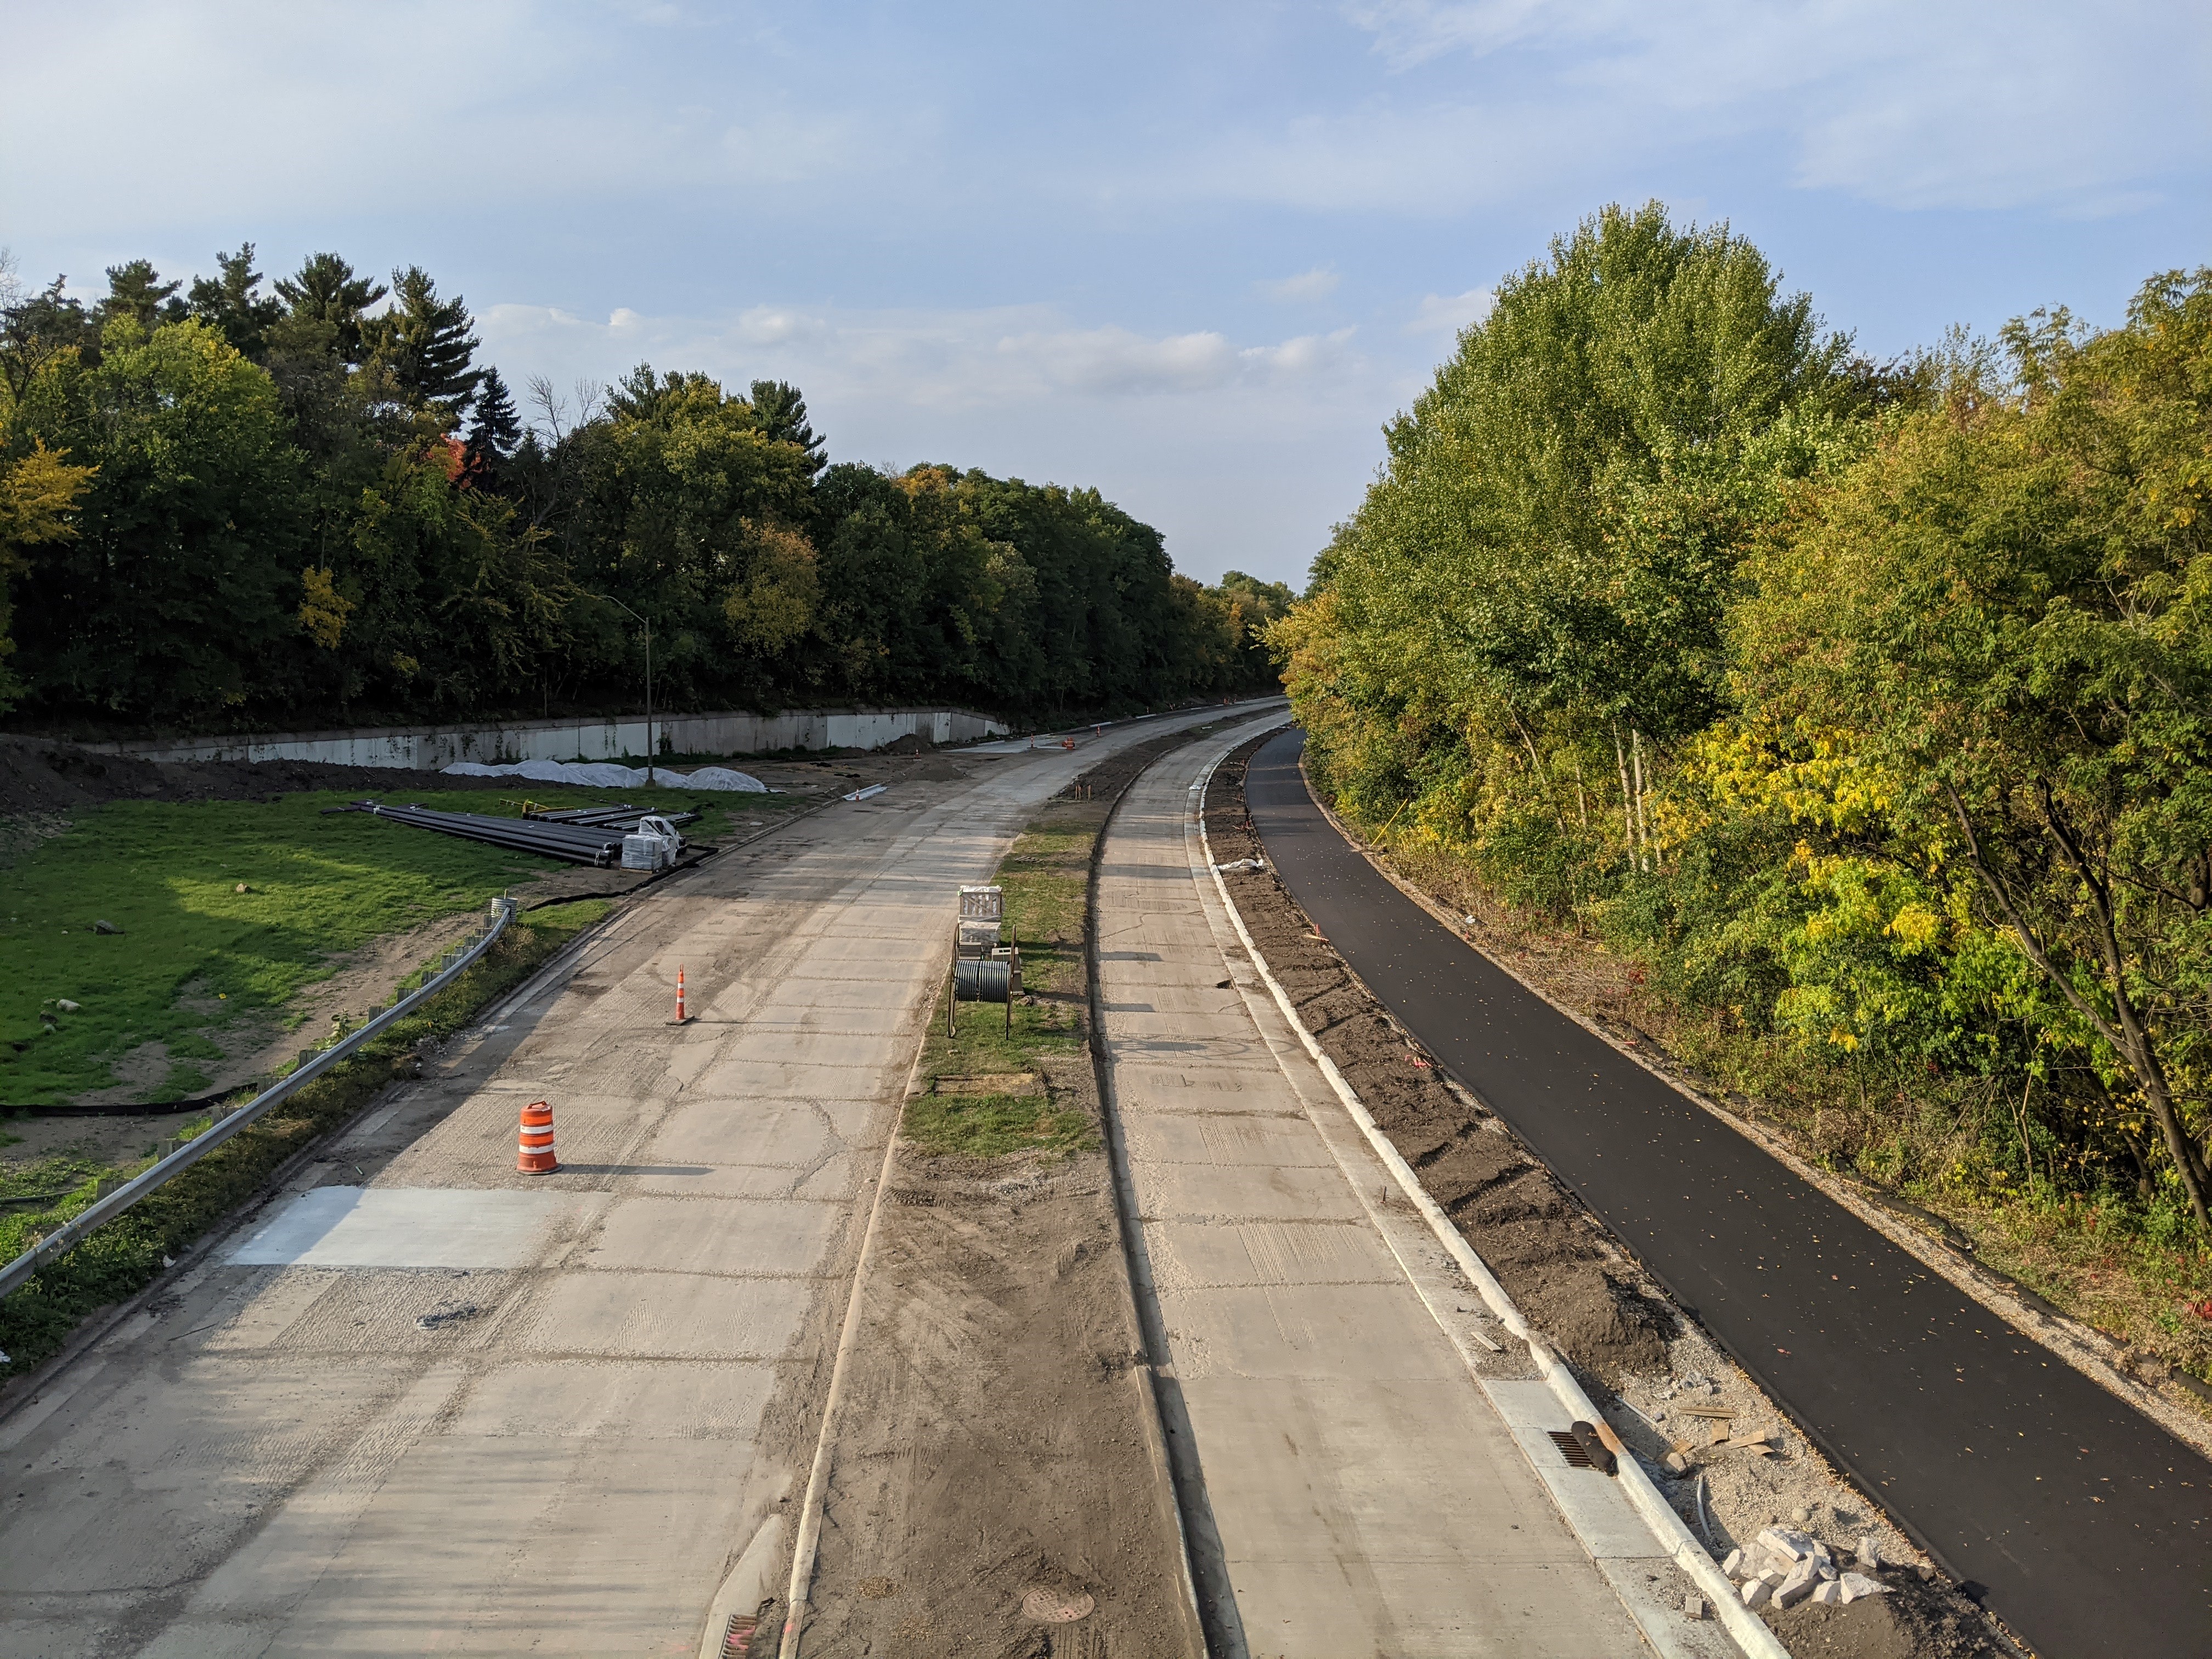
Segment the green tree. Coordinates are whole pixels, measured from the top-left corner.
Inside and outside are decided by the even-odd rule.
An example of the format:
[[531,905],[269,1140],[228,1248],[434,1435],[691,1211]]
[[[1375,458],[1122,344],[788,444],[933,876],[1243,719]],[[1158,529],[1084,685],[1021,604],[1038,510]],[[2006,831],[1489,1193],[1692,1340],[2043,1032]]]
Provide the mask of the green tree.
[[807,456],[811,471],[817,472],[827,464],[823,442],[809,426],[805,403],[798,387],[787,383],[763,380],[750,383],[751,403],[756,423],[763,434],[772,441],[793,444]]
[[[1603,798],[1618,781],[1615,850],[1632,870],[1648,870],[1657,854],[1649,804],[1661,753],[1711,720],[1726,700],[1722,629],[1737,561],[1779,505],[1778,484],[1817,456],[1845,343],[1822,337],[1806,295],[1785,296],[1764,256],[1724,226],[1678,230],[1656,204],[1633,212],[1610,207],[1499,286],[1491,314],[1466,331],[1431,388],[1387,428],[1388,467],[1319,567],[1332,596],[1328,678],[1293,658],[1292,690],[1318,729],[1338,734],[1316,744],[1316,759],[1361,805],[1396,811],[1411,796],[1450,832],[1525,848],[1534,824],[1550,822],[1552,863],[1609,839]],[[1342,701],[1335,717],[1311,707],[1321,698]]]
[[20,398],[38,370],[60,352],[72,352],[86,362],[98,361],[100,326],[82,302],[64,294],[65,278],[58,276],[46,289],[10,305],[0,314],[0,378],[11,397]]
[[461,296],[441,300],[432,278],[420,266],[410,266],[393,271],[391,309],[362,323],[363,338],[368,349],[388,368],[404,395],[416,406],[440,411],[449,428],[458,422],[475,396],[485,372],[471,365],[479,342],[471,331],[473,323]]
[[258,362],[264,356],[266,331],[285,313],[283,301],[260,292],[263,276],[253,269],[255,252],[253,243],[246,242],[234,253],[217,253],[219,276],[195,278],[189,291],[190,313],[218,331],[235,350]]
[[76,514],[76,536],[32,548],[19,588],[18,661],[28,705],[51,713],[81,709],[143,722],[206,720],[270,687],[270,667],[292,635],[298,591],[301,469],[270,380],[204,325],[192,320],[144,333],[128,314],[106,325],[100,364],[88,368],[70,353],[49,362],[27,388],[15,416],[18,441],[41,441],[95,470]]
[[387,289],[372,279],[357,275],[349,263],[333,252],[311,254],[295,276],[276,282],[276,291],[289,307],[286,321],[292,325],[281,332],[286,348],[296,351],[312,345],[350,365],[362,362],[366,349],[362,330],[368,309],[386,295]]
[[163,325],[182,321],[188,313],[185,303],[175,296],[183,284],[181,279],[162,283],[150,260],[140,258],[106,270],[110,290],[97,309],[98,320],[102,326],[121,317],[133,320],[142,332],[149,332]]
[[35,437],[22,453],[0,457],[0,713],[10,708],[23,688],[7,666],[7,659],[14,653],[12,587],[15,579],[28,570],[31,550],[69,541],[76,535],[76,514],[94,469],[69,465],[66,451],[52,451]]
[[1819,500],[1802,533],[1779,542],[1753,564],[1754,592],[1737,623],[1749,711],[1771,726],[1801,720],[1844,731],[1893,796],[1887,822],[1907,854],[1971,869],[1986,911],[2055,992],[2052,1040],[2088,1046],[2125,1109],[2146,1116],[2166,1154],[2171,1179],[2202,1229],[2208,1218],[2205,1133],[2212,1121],[2212,269],[2163,276],[2142,290],[2124,329],[2086,336],[2061,313],[2008,331],[2014,383],[1993,383],[1978,364],[1962,365],[1942,407],[1893,420],[1871,453]]
[[487,367],[477,393],[469,438],[471,451],[495,464],[512,458],[521,435],[521,424],[514,403],[496,367]]

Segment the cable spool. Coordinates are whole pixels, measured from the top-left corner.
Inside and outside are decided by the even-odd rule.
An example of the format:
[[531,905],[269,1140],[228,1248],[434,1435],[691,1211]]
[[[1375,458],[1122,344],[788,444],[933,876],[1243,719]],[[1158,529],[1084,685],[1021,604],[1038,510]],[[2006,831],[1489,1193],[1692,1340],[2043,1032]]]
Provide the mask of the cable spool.
[[1020,993],[1018,960],[1009,957],[957,959],[954,965],[954,994],[958,1000],[1002,1003],[1010,1001]]

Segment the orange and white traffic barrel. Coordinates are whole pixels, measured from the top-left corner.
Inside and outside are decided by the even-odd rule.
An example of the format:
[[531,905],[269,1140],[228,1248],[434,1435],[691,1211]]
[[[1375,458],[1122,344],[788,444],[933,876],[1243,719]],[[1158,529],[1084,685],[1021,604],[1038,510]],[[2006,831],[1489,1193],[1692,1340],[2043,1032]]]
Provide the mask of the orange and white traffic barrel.
[[553,1114],[550,1103],[540,1100],[521,1108],[517,1169],[521,1172],[535,1174],[556,1172],[559,1167],[556,1155]]

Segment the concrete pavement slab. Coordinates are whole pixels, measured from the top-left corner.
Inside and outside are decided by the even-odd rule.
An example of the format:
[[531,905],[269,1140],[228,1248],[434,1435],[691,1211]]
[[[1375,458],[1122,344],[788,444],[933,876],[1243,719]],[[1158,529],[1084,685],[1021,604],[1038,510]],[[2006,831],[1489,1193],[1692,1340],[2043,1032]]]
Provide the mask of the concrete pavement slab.
[[1303,1115],[1250,1114],[1194,1115],[1155,1109],[1124,1115],[1124,1130],[1132,1149],[1149,1162],[1163,1165],[1182,1164],[1218,1165],[1255,1164],[1279,1167],[1333,1167],[1329,1153],[1310,1133]]
[[1322,1133],[1322,1115],[1343,1109],[1271,1006],[1253,999],[1224,918],[1211,916],[1188,820],[1202,751],[1157,765],[1125,799],[1104,850],[1099,892],[1104,1039],[1171,1372],[1189,1419],[1206,1506],[1250,1655],[1297,1659],[1354,1652],[1400,1656],[1626,1655],[1647,1650],[1627,1605],[1567,1521],[1510,1425],[1492,1402],[1407,1267],[1439,1255],[1384,1229],[1389,1173],[1351,1137]]
[[452,1424],[455,1434],[488,1437],[541,1436],[672,1439],[690,1443],[750,1441],[776,1382],[773,1369],[765,1364],[732,1363],[721,1358],[694,1363],[611,1360],[597,1357],[586,1361],[503,1363],[476,1379],[459,1402]]
[[1146,1190],[1146,1214],[1151,1219],[1206,1218],[1321,1221],[1364,1220],[1364,1210],[1336,1168],[1319,1166],[1302,1152],[1295,1162],[1273,1166],[1248,1162],[1231,1164],[1162,1164],[1157,1167]]
[[738,1279],[693,1274],[582,1272],[560,1274],[542,1291],[519,1338],[525,1348],[540,1353],[763,1360],[779,1358],[797,1334],[805,1313],[805,1298],[794,1279]]
[[787,1169],[811,1168],[841,1144],[841,1137],[823,1099],[812,1097],[716,1095],[684,1099],[665,1115],[649,1145],[648,1162],[718,1165],[769,1165]]
[[229,1263],[244,1266],[506,1267],[526,1263],[562,1208],[575,1209],[574,1195],[544,1191],[473,1192],[453,1188],[410,1189],[331,1186],[301,1194],[227,1255]]
[[845,1219],[841,1206],[770,1199],[737,1203],[714,1197],[635,1196],[619,1199],[609,1210],[578,1263],[601,1271],[621,1269],[749,1277],[792,1277],[810,1272],[823,1260],[832,1238]]
[[1402,1279],[1402,1271],[1382,1240],[1359,1221],[1331,1226],[1287,1226],[1248,1222],[1235,1224],[1158,1222],[1147,1227],[1155,1274],[1163,1285],[1177,1289],[1302,1285],[1393,1284]]

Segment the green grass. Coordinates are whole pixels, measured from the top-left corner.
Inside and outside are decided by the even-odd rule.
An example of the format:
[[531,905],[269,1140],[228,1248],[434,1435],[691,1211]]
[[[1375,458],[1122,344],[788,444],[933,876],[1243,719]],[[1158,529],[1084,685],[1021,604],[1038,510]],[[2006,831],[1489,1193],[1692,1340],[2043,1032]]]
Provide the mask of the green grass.
[[927,1153],[988,1158],[1036,1151],[1060,1156],[1092,1145],[1096,1138],[1087,1118],[1081,1113],[1054,1108],[1045,1096],[951,1096],[926,1095],[909,1102],[903,1124],[908,1139]]
[[[1010,1030],[1004,1004],[961,1003],[955,1036],[945,1036],[945,1000],[950,989],[941,986],[919,1074],[926,1091],[941,1077],[1030,1073],[1081,1054],[1086,979],[1083,958],[1089,857],[1103,814],[1085,805],[1049,807],[1012,846],[994,878],[1005,889],[1009,931],[1022,942],[1024,991],[1039,1000],[1014,1005]],[[1059,1157],[1097,1144],[1097,1132],[1086,1114],[1056,1107],[1048,1095],[941,1095],[926,1092],[908,1102],[903,1133],[921,1152],[985,1158],[1039,1152]]]
[[[481,910],[489,898],[560,864],[394,824],[364,814],[320,815],[351,797],[332,791],[287,795],[273,802],[114,802],[78,815],[69,832],[40,843],[0,877],[0,1105],[55,1104],[114,1082],[113,1065],[139,1044],[165,1042],[173,1065],[149,1100],[189,1098],[209,1085],[203,1062],[222,1053],[209,1036],[244,1018],[270,1019],[303,987],[332,972],[334,957],[449,913]],[[404,799],[441,809],[520,816],[524,794],[541,805],[684,807],[696,798],[672,790],[614,792],[541,786],[518,780],[516,791],[410,791]],[[806,804],[799,797],[709,798],[689,838],[710,841]],[[63,998],[82,1005],[43,1030],[40,1010]],[[95,933],[95,920],[120,927],[119,937]]]
[[[164,1258],[180,1251],[259,1188],[283,1162],[348,1120],[394,1079],[394,1065],[424,1036],[444,1038],[465,1027],[490,999],[522,981],[610,908],[605,902],[586,901],[527,914],[454,982],[327,1073],[304,1085],[258,1121],[99,1230],[65,1257],[47,1266],[0,1304],[0,1349],[9,1357],[0,1378],[28,1369],[58,1350],[87,1315],[137,1291],[160,1271]],[[41,1209],[0,1212],[0,1261],[9,1260],[89,1203],[100,1168],[70,1169],[67,1159],[53,1159],[15,1174],[9,1185],[74,1176],[79,1184],[62,1202]],[[143,1158],[123,1168],[125,1174],[144,1166]]]

